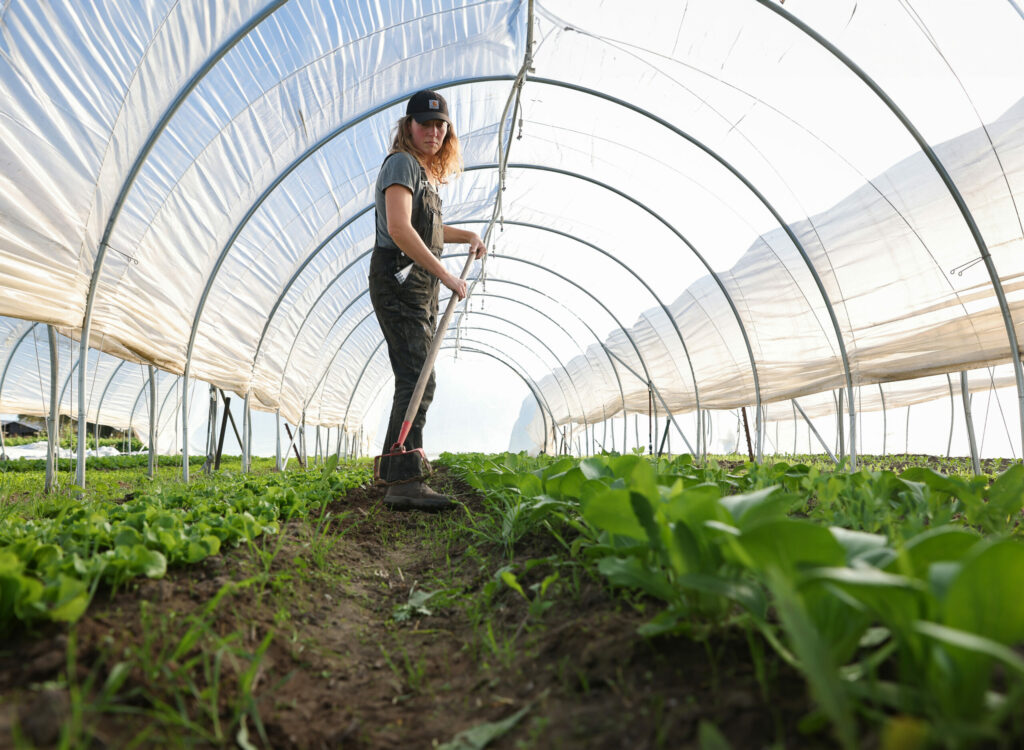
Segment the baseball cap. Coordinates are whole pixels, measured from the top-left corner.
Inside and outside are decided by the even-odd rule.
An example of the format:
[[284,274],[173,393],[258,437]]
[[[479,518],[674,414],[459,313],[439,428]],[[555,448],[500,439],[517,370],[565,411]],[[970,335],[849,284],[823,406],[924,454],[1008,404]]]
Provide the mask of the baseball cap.
[[413,95],[408,102],[406,114],[412,116],[420,125],[431,120],[441,120],[451,124],[446,101],[442,95],[432,90],[421,90]]

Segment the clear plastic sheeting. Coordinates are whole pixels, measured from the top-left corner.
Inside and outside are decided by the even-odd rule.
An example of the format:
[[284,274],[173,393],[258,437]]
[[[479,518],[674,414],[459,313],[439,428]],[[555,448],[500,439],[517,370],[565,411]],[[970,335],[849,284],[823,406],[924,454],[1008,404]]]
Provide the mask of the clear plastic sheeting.
[[[180,453],[181,378],[154,368],[156,403],[152,402],[148,367],[92,350],[86,366],[86,378],[88,386],[86,422],[132,431],[145,445],[149,444],[150,425],[155,415],[158,436],[158,451],[164,454]],[[0,352],[0,403],[4,412],[49,418],[51,412],[51,361],[47,325],[10,318],[0,318]],[[56,333],[57,367],[57,412],[61,418],[78,419],[78,342]],[[198,383],[192,381],[189,391],[194,394]]]
[[[834,417],[843,391],[845,428],[888,433],[869,416],[949,398],[949,383],[971,370],[970,389],[989,371],[1010,451],[1020,456],[1024,408],[1012,336],[1024,337],[1024,17],[1012,2],[333,0],[0,3],[0,412],[47,414],[50,410],[48,324],[59,327],[59,411],[76,415],[83,394],[88,421],[138,428],[150,421],[149,364],[157,370],[161,447],[182,440],[180,375],[248,395],[253,409],[275,412],[292,424],[341,426],[345,443],[368,446],[388,405],[389,366],[365,282],[373,242],[373,182],[408,95],[426,86],[441,89],[450,102],[466,172],[444,189],[445,222],[484,233],[495,217],[486,264],[473,266],[473,295],[446,333],[445,356],[496,358],[515,370],[527,393],[511,442],[533,448],[599,450],[610,432],[621,441],[652,444],[655,416],[675,415],[675,449],[709,442],[706,412],[727,423],[748,406],[756,441],[778,451],[790,440],[774,433],[794,418],[793,398],[813,420]],[[448,247],[450,270],[459,271],[465,248]],[[652,437],[641,441],[638,422],[650,412]],[[78,371],[79,339],[91,349]]]

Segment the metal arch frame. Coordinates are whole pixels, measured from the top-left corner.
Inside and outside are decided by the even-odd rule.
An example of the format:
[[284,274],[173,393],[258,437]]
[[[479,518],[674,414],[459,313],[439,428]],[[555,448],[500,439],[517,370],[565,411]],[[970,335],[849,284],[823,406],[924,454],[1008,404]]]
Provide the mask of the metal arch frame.
[[[348,404],[342,420],[342,425],[347,424],[349,410],[351,406],[352,400],[356,389],[370,363],[384,342],[384,339],[381,340],[368,357],[366,362],[363,367],[350,395]],[[351,336],[363,323],[375,314],[371,311],[355,324],[336,349],[334,354],[331,359],[331,364],[333,363]],[[303,414],[307,410],[317,390],[319,390],[321,383],[326,384],[326,378],[330,371],[331,365],[327,366],[323,374],[320,381],[314,388],[310,397],[303,406]],[[493,331],[501,335],[505,335],[509,338],[516,341],[522,345],[541,360],[545,367],[548,365],[531,349],[512,337],[497,331]],[[556,383],[562,393],[568,412],[569,401],[568,397],[560,382],[556,379]],[[555,361],[561,364],[560,358],[556,355],[548,347],[548,349]],[[548,404],[548,410],[553,424],[555,423],[554,414]],[[566,373],[571,383],[573,382],[571,377],[566,369]],[[445,336],[447,336],[448,331],[453,330],[453,326],[445,331]],[[577,392],[577,398],[579,399],[578,389],[575,388],[574,382],[573,387]],[[486,342],[477,342],[486,345]],[[360,296],[367,293],[363,292]],[[545,347],[547,346],[541,342]],[[547,403],[545,398],[545,405]],[[581,406],[582,409],[582,401]]]
[[[636,377],[643,382],[650,384],[651,380],[650,376],[647,370],[645,361],[636,344],[632,337],[622,325],[622,324],[614,314],[590,292],[575,282],[560,274],[539,264],[522,259],[507,256],[511,260],[528,264],[552,274],[561,279],[569,283],[575,287],[585,295],[589,297],[599,304],[602,308],[622,331],[626,337],[630,342],[644,371],[645,377],[641,377],[627,365],[627,369]],[[325,287],[324,294],[340,276],[346,272],[357,262],[368,253],[373,251],[368,251],[354,260],[343,269],[338,274],[332,282]],[[331,327],[332,329],[338,322],[344,314],[344,313],[348,311],[358,298],[365,294],[365,289],[364,292],[351,300],[341,312]],[[584,324],[587,328],[593,334],[595,338],[609,357],[611,360],[612,356],[611,353],[590,326],[584,322]],[[329,364],[317,385],[313,389],[314,393],[320,386],[320,384],[326,376],[327,371],[331,368],[331,364]],[[446,258],[464,257],[466,253],[453,253],[455,254],[445,255]],[[620,393],[622,390],[621,378],[619,379],[617,368],[616,370],[613,363],[613,369],[619,382]],[[678,425],[676,425],[677,429],[683,437],[684,441],[686,440],[685,435],[679,430]],[[517,282],[502,280],[505,283],[517,284]],[[664,400],[659,391],[659,398],[664,404]],[[577,319],[582,320],[581,316],[576,315]],[[282,385],[284,378],[284,372],[282,372]],[[526,288],[533,289],[525,285],[520,285]],[[317,301],[323,297],[323,292]],[[333,360],[337,355],[337,351],[332,360],[333,365]],[[311,313],[312,307],[310,313],[307,314],[307,319]],[[279,397],[281,392],[279,389]]]
[[[74,375],[75,370],[79,367],[81,360],[71,362],[69,372],[61,388],[58,404],[62,404],[63,402],[64,395]],[[87,422],[87,412],[84,421],[81,417],[82,412],[79,412],[79,422]],[[74,413],[73,409],[69,409],[69,417],[74,419]],[[80,369],[87,372],[87,366]],[[78,405],[81,407],[81,398]],[[79,435],[80,439],[83,436]]]
[[[112,373],[105,384],[98,403],[94,423],[98,426],[100,423],[99,418],[103,402],[111,384],[119,371],[129,361],[122,359]],[[97,444],[97,451],[99,446]]]
[[[548,432],[547,422],[548,418],[545,414],[546,404],[538,394],[539,386],[528,376],[520,372],[508,361],[503,359],[492,353],[477,349],[471,346],[461,346],[460,351],[487,356],[497,361],[512,371],[524,382],[536,401],[543,425],[545,440],[543,449],[546,453]],[[372,404],[383,388],[383,383],[377,388],[377,393],[373,395],[368,403]],[[452,344],[442,345],[439,350],[450,350],[456,347]]]
[[[699,387],[687,346],[677,323],[667,306],[643,278],[628,265],[609,252],[584,239],[563,231],[527,222],[512,220],[502,220],[503,225],[520,226],[548,232],[570,239],[591,249],[608,258],[623,268],[639,282],[652,297],[668,319],[676,333],[689,367],[693,384],[696,410],[700,414]],[[480,220],[460,220],[450,223],[454,225],[473,223],[481,223]],[[698,419],[696,443],[701,444],[701,424]],[[759,388],[757,386],[756,368],[754,374],[755,386],[760,404]],[[636,204],[641,205],[630,197],[619,193]],[[704,260],[697,251],[693,250],[699,259]],[[683,241],[692,248],[684,237]],[[657,215],[647,210],[653,215],[661,220]],[[508,166],[519,167],[514,163]],[[470,171],[476,167],[465,170]]]
[[13,346],[1,373],[0,374],[0,398],[2,398],[2,392],[3,388],[9,368],[16,354],[17,350],[28,336],[31,333],[39,326],[44,324],[37,322],[32,322],[19,337]]
[[[627,193],[597,179],[569,170],[541,165],[522,163],[509,163],[508,168],[543,171],[570,177],[590,183],[609,191],[630,202],[653,217],[681,240],[684,244],[705,267],[718,286],[730,307],[740,330],[747,351],[754,384],[757,419],[756,430],[757,443],[756,458],[760,462],[763,453],[761,431],[762,433],[761,407],[762,401],[755,357],[746,327],[735,303],[721,279],[704,257],[674,225],[669,222],[648,206]],[[661,300],[646,284],[642,281],[660,305],[673,326],[682,343],[683,338],[675,319]],[[556,230],[550,229],[553,233],[564,234]],[[695,386],[696,392],[696,378],[693,374]],[[474,166],[465,170],[470,171]],[[581,242],[585,241],[574,238]]]
[[[842,357],[850,400],[851,437],[855,436],[855,410],[852,397],[852,376],[843,336],[833,307],[820,278],[802,244],[780,215],[761,193],[734,167],[702,142],[647,110],[615,97],[572,83],[533,76],[529,81],[565,88],[606,100],[642,115],[665,127],[699,148],[718,162],[744,184],[762,203],[779,223],[802,256],[819,289],[833,324]],[[281,172],[253,203],[227,242],[210,274],[195,315],[186,356],[185,377],[190,373],[192,353],[201,315],[214,279],[221,265],[243,228],[269,195],[292,171],[313,154],[347,129],[402,101],[403,97],[369,111],[343,124],[313,145]],[[718,276],[690,243],[676,230],[647,207],[615,189],[605,185],[658,218],[678,236],[704,264],[719,286],[735,315],[751,360],[757,406],[761,403],[756,364],[747,332],[734,302]],[[462,79],[441,84],[434,88],[446,88],[474,83],[517,79],[512,75],[497,75]],[[187,453],[187,431],[183,431],[183,453]],[[761,431],[759,425],[757,430],[759,453],[761,449]],[[851,469],[856,467],[856,453],[851,456]],[[187,397],[183,406],[183,421],[187,410]],[[505,164],[505,168],[523,165]],[[574,175],[586,180],[582,175]]]
[[[161,401],[159,409],[155,410],[155,413],[151,413],[150,418],[152,424],[158,424],[160,416],[166,405],[166,401],[174,390],[172,386],[165,395]],[[150,378],[147,377],[133,403],[132,410],[130,414],[130,420],[133,421],[136,410],[139,401],[150,382]],[[168,373],[175,379],[181,377]],[[160,371],[154,367],[154,373]],[[151,364],[149,367],[153,367]]]
[[[852,395],[852,377],[844,340],[834,309],[817,272],[799,240],[767,199],[735,168],[703,143],[650,112],[617,98],[576,84],[537,77],[529,81],[562,87],[607,100],[650,118],[694,144],[725,167],[756,195],[775,218],[799,251],[818,286],[833,323],[844,364],[848,391]],[[372,110],[343,124],[316,143],[282,171],[251,206],[223,249],[210,274],[194,318],[186,359],[185,374],[187,380],[191,365],[191,358],[200,319],[209,291],[223,261],[244,226],[273,190],[303,161],[350,127],[402,101],[402,97]],[[445,88],[474,83],[516,79],[512,76],[501,75],[461,79],[441,84],[435,88]],[[707,266],[720,285],[736,316],[752,359],[754,377],[756,382],[756,369],[748,336],[733,302],[716,274]],[[855,433],[855,409],[852,396],[849,401],[851,414],[851,432]],[[187,454],[188,431],[183,429],[183,454]],[[182,414],[183,422],[187,419],[187,395],[183,400]],[[756,395],[760,404],[759,383],[755,382]],[[855,454],[851,459],[851,468],[856,465]],[[186,481],[188,472],[184,467],[183,472]],[[1024,400],[1022,400],[1022,414],[1024,414]]]
[[[554,276],[569,284],[597,303],[612,320],[630,343],[645,375],[641,376],[626,363],[619,358],[620,363],[635,377],[653,390],[662,404],[672,423],[692,453],[696,454],[682,430],[675,421],[667,404],[659,389],[654,385],[644,359],[634,339],[615,314],[599,299],[588,290],[573,280],[539,263],[514,256],[500,256],[511,261],[525,264]],[[467,253],[456,253],[445,256],[447,258],[464,257]],[[345,310],[352,305],[351,301]]]
[[[624,391],[615,359],[603,341],[586,321],[568,306],[543,292],[520,282],[494,277],[488,277],[487,282],[513,285],[530,291],[540,295],[558,304],[564,309],[575,317],[587,330],[594,338],[608,359],[616,379],[624,415],[626,411]],[[487,297],[495,297],[517,302],[523,305],[527,304],[514,298],[483,292],[477,292],[476,295]],[[557,326],[559,325],[553,317],[545,316]],[[586,358],[586,350],[577,343],[584,355]],[[538,308],[530,308],[539,313]],[[570,336],[575,342],[575,337]],[[607,421],[607,415],[603,421]]]
[[[54,489],[58,467],[59,421],[59,409],[56,401],[57,391],[57,379],[59,372],[59,362],[56,331],[53,325],[47,325],[50,366],[50,399],[49,412],[46,417],[47,431],[47,452],[44,490],[47,494]],[[0,449],[2,449],[2,442],[0,442]]]
[[[347,425],[348,415],[356,393],[366,371],[385,342],[383,338],[382,339],[368,357],[359,376],[354,384],[347,403],[343,423]],[[552,430],[555,423],[553,413],[548,404],[546,399],[538,387],[534,395],[546,407],[552,424]],[[495,348],[486,342],[474,342],[475,344]],[[446,346],[442,345],[441,349],[447,349],[454,348],[453,343]],[[547,440],[547,433],[545,433],[545,449]]]
[[[554,359],[562,369],[574,391],[581,408],[581,412],[585,412],[579,391],[571,375],[559,356],[555,354],[547,344],[535,334],[519,325],[495,315],[477,311],[474,315],[481,315],[501,320],[530,335],[533,339],[537,340]],[[505,337],[523,347],[535,356],[547,367],[547,365],[541,357],[521,340],[505,332],[490,328],[475,325],[470,329],[466,330],[461,337],[457,336],[456,344],[458,348],[460,338],[465,338],[466,334],[477,330]],[[568,408],[569,401],[564,388],[555,375],[554,379],[562,394]],[[455,331],[457,335],[461,327],[453,322],[445,332],[446,338],[449,332]],[[589,426],[585,413],[581,413],[585,431]],[[486,342],[471,340],[472,342],[485,345],[490,345]]]
[[[526,303],[512,297],[483,292],[474,292],[474,298],[491,298],[502,299],[528,308],[543,317],[564,333],[569,340],[579,349],[584,358],[587,358],[586,351],[577,339],[563,326],[556,320],[545,312],[529,306]],[[326,377],[330,369],[330,365],[328,365],[323,374],[318,381],[305,405],[306,410],[315,398],[317,390],[320,390],[326,379]],[[614,360],[608,355],[609,360],[618,383],[623,409],[625,411],[625,397],[615,364]],[[570,374],[570,381],[577,392],[577,397],[579,401],[578,389],[576,389],[575,383],[572,379]],[[561,364],[561,360],[552,351],[552,356]],[[480,311],[479,314],[486,315],[490,317],[499,317]],[[321,397],[321,412],[322,410],[323,399]],[[524,285],[519,285],[529,289],[531,288]],[[336,356],[335,354],[331,361],[333,362]],[[588,329],[593,333],[592,329],[587,326]],[[355,300],[353,300],[349,305],[353,304]],[[475,311],[470,314],[477,314]],[[567,369],[563,364],[563,369]],[[516,283],[514,282],[505,282],[508,283]]]
[[[134,415],[136,412],[139,401],[147,387],[148,387],[150,378],[147,376],[144,380],[143,384],[136,396],[136,397],[132,404],[132,408],[130,414],[130,421],[134,421]],[[152,365],[148,365],[148,367],[153,367]],[[154,415],[151,415],[151,420],[152,418]]]
[[[372,248],[360,254],[339,271],[335,276],[324,288],[310,307],[297,329],[294,340],[289,348],[281,373],[281,377],[278,389],[278,400],[279,402],[283,391],[286,374],[299,337],[306,323],[316,307],[337,281],[357,264],[373,252]],[[328,332],[333,329],[354,303],[368,292],[368,287],[348,302],[334,322]],[[253,364],[255,368],[255,356]]]
[[[186,353],[184,376],[186,380],[190,377],[192,357],[199,326],[206,302],[218,273],[235,242],[256,212],[279,185],[304,162],[322,148],[354,126],[404,101],[414,92],[410,90],[347,121],[328,133],[298,156],[275,177],[252,203],[228,238],[209,273],[195,312]],[[513,80],[513,76],[503,75],[469,77],[447,82],[431,87],[435,89],[450,88],[468,84]],[[187,429],[183,429],[183,455],[188,455],[188,440]],[[183,399],[182,413],[183,427],[187,419],[188,397]],[[188,482],[189,476],[187,461],[183,461],[183,479]]]
[[[505,166],[520,169],[531,169],[560,174],[589,182],[618,195],[645,211],[660,222],[681,240],[705,267],[716,282],[727,301],[739,326],[747,351],[754,382],[758,424],[756,428],[758,455],[759,461],[762,453],[761,422],[761,400],[759,380],[754,354],[748,333],[734,301],[718,275],[700,252],[670,223],[642,202],[608,184],[581,174],[552,167],[519,163],[510,163]],[[514,224],[518,223],[532,228],[545,230],[576,241],[602,254],[616,262],[638,280],[652,296],[665,314],[676,332],[689,365],[694,386],[694,393],[698,414],[700,410],[699,399],[699,387],[684,338],[674,318],[662,300],[641,277],[619,259],[593,244],[567,233],[523,222],[510,222],[505,223]],[[243,222],[232,236],[208,281],[207,287],[204,291],[201,305],[205,302],[215,274],[228,250],[244,224],[266,197],[266,192],[253,206]],[[501,168],[498,164],[467,166],[465,172]],[[317,247],[302,268],[336,236],[341,228]],[[193,327],[186,365],[186,372],[190,364],[191,354],[197,329]],[[272,190],[295,167],[288,167],[267,190]],[[363,253],[340,272],[335,281],[356,262],[367,254]],[[368,207],[345,222],[344,227],[348,225],[370,208]],[[299,328],[301,330],[316,304],[314,302]],[[480,221],[460,221],[451,224],[470,223],[487,223]],[[289,360],[297,342],[297,336],[289,351]],[[275,312],[283,298],[283,292],[273,309]],[[322,297],[334,282],[326,286],[317,301]],[[329,142],[329,137],[314,148],[314,150]],[[282,371],[282,383],[284,377],[285,367]],[[270,325],[268,320],[265,329]]]
[[[308,266],[319,254],[329,244],[349,226],[375,207],[372,204],[358,211],[325,237],[298,267],[283,288],[267,316],[266,321],[256,346],[253,357],[251,372],[255,371],[257,361],[262,349],[263,344],[273,319],[288,293]],[[355,259],[353,263],[364,257],[368,253],[363,253]],[[346,271],[353,264],[349,263],[342,272]],[[314,302],[313,307],[318,303]]]
[[[619,265],[640,282],[660,307],[675,330],[691,373],[697,413],[700,413],[699,387],[686,343],[674,318],[666,305],[647,283],[630,267],[612,254],[594,244],[568,233],[525,222],[504,221],[505,224],[524,226],[551,232],[576,241],[608,258]],[[272,309],[264,328],[264,333],[269,329],[270,321],[298,276],[319,253],[344,229],[373,207],[369,206],[356,213],[318,245],[285,286]],[[282,373],[281,383],[278,394],[279,399],[286,371],[302,330],[318,303],[339,278],[373,250],[369,250],[359,255],[343,268],[324,288],[310,307],[299,326],[295,339],[290,347]],[[685,238],[662,218],[635,199],[601,182],[591,181],[615,192],[646,210],[672,230],[694,253],[714,276],[710,266]],[[751,346],[735,306],[729,298],[729,303],[736,315],[748,349],[754,379],[757,404],[761,404],[759,384]],[[471,166],[464,171],[473,171],[500,168],[495,164]],[[452,226],[467,223],[490,223],[482,220],[451,221]],[[263,340],[262,334],[253,359],[253,371]],[[697,441],[699,446],[701,425],[699,419]],[[728,294],[719,280],[720,287],[728,299]],[[758,430],[758,443],[760,456],[760,430]],[[590,179],[579,175],[573,175],[585,179]]]
[[[491,328],[474,325],[471,329],[464,332],[456,340],[456,349],[460,346],[459,339],[467,340],[474,344],[493,346],[487,342],[476,339],[467,339],[467,335],[473,331],[479,331],[501,336],[518,344],[533,355],[547,368],[547,364],[541,356],[524,342],[508,333]],[[579,397],[579,391],[570,375],[561,360],[541,339],[531,332],[520,326],[515,326],[536,339],[552,356],[565,373],[576,394],[582,410],[582,401]],[[556,384],[561,392],[567,408],[569,404],[569,399],[559,379],[554,377]],[[445,338],[452,331],[458,333],[460,326],[453,323],[445,332]],[[588,422],[583,418],[584,429],[588,428]],[[503,320],[500,316],[489,315],[491,317]]]
[[[515,256],[501,255],[503,259],[524,264],[548,273],[571,285],[598,304],[602,309],[612,320],[629,342],[633,349],[643,370],[643,377],[624,361],[614,355],[617,360],[635,377],[650,388],[662,404],[670,421],[689,448],[692,454],[699,455],[693,449],[682,430],[676,422],[665,400],[660,391],[654,384],[649,372],[645,361],[634,339],[615,314],[597,297],[573,280],[543,265],[533,261]],[[456,257],[465,256],[464,252],[445,257]]]
[[986,243],[974,218],[963,197],[945,166],[933,149],[902,110],[877,82],[844,53],[815,30],[789,12],[767,0],[755,0],[762,6],[788,22],[808,36],[846,66],[854,74],[883,102],[918,144],[941,179],[957,206],[976,244],[987,271],[1001,311],[1011,352],[1017,390],[1022,444],[1022,457],[1024,457],[1024,369],[1021,362],[1021,353],[1014,324],[1002,284]]
[[157,387],[156,378],[157,368],[149,363],[147,375],[143,379],[143,384],[132,403],[132,407],[129,417],[129,424],[132,425],[139,401],[146,389],[150,390],[150,402],[148,407],[149,415],[149,444],[148,448],[149,456],[148,477],[153,478],[156,465],[157,423],[156,405]]
[[[546,452],[547,446],[547,419],[544,413],[544,406],[539,395],[535,388],[539,390],[539,386],[525,375],[521,373],[507,361],[502,359],[494,354],[477,349],[473,347],[461,347],[461,351],[486,356],[491,358],[505,366],[517,375],[524,383],[533,396],[538,406],[544,428],[545,442],[543,448]],[[453,348],[450,346],[442,346],[441,350]]]
[[[850,405],[851,439],[856,435],[856,416],[853,404],[853,387],[852,374],[844,338],[833,306],[822,281],[805,248],[781,215],[768,200],[743,174],[711,148],[698,139],[649,111],[618,98],[583,86],[553,79],[534,77],[529,81],[565,88],[603,99],[642,115],[670,130],[704,152],[721,165],[735,177],[756,197],[775,219],[799,252],[813,278],[829,314],[837,340],[843,365]],[[851,455],[851,470],[856,468],[856,453]],[[778,11],[774,6],[768,6],[765,0],[757,0],[773,10]],[[1024,414],[1024,401],[1022,401],[1022,414]]]
[[[359,255],[353,259],[342,269],[338,273],[324,288],[312,304],[298,327],[298,331],[289,349],[282,372],[281,379],[278,391],[278,399],[280,399],[286,374],[286,372],[298,341],[299,336],[316,307],[334,284],[346,273],[364,258],[372,252],[372,249]],[[291,285],[298,275],[319,252],[324,249],[329,242],[336,237],[338,233],[353,222],[360,216],[367,212],[372,206],[362,210],[350,219],[345,222],[339,229],[331,233],[328,238],[318,245],[318,246],[303,264],[299,272],[295,274],[284,291],[283,290],[274,306],[271,315],[277,310],[284,297]],[[558,233],[577,240],[588,247],[608,257],[621,266],[634,276],[651,294],[660,305],[667,315],[671,318],[665,305],[643,280],[625,264],[620,260],[595,245],[558,231]],[[684,349],[694,382],[695,399],[697,403],[698,412],[699,410],[699,400],[697,397],[697,389],[695,375],[692,367],[692,363],[689,358],[688,352],[680,334],[680,340],[683,344]],[[354,298],[344,309],[332,326],[337,324],[341,317],[351,306],[355,300]],[[460,221],[455,221],[450,225],[456,225],[470,222]],[[259,349],[258,345],[257,352],[254,356],[253,367],[255,367],[255,360],[258,355]],[[264,329],[268,330],[270,317]],[[315,392],[321,383],[318,383],[313,392]],[[456,255],[451,255],[445,257],[459,257]],[[312,398],[312,395],[306,405],[307,407]],[[488,223],[482,220],[477,223]],[[262,336],[259,344],[262,345]],[[622,390],[620,381],[620,391]],[[507,223],[516,223],[514,222],[504,222]]]
[[[490,298],[504,300],[525,307],[542,316],[560,330],[576,345],[584,359],[589,362],[589,357],[586,350],[576,338],[563,326],[555,319],[546,313],[516,298],[483,291],[478,291],[473,294],[475,299],[486,299]],[[626,407],[624,392],[614,360],[602,345],[604,350],[615,375],[620,394],[620,400],[624,412]],[[482,311],[464,312],[465,315],[487,314]],[[498,279],[489,279],[501,283],[516,283]],[[519,285],[536,292],[526,285]],[[587,326],[588,330],[593,333],[592,329]],[[598,339],[599,345],[603,343]]]
[[[253,359],[250,370],[251,374],[255,372],[256,363],[271,323],[285,297],[311,262],[345,229],[375,207],[373,203],[359,210],[347,219],[337,228],[332,231],[322,240],[316,246],[299,265],[282,289],[268,315],[253,355]],[[356,262],[370,253],[372,249],[361,254],[346,266],[325,288],[311,306],[311,310],[317,305],[328,289],[346,271]],[[308,313],[300,326],[300,330],[304,326]],[[324,140],[317,148],[327,144]],[[288,360],[293,352],[289,351]]]
[[[216,64],[265,19],[289,1],[287,0],[271,0],[263,9],[252,17],[219,47],[196,71],[171,102],[151,131],[144,145],[137,155],[114,203],[98,246],[88,292],[80,337],[80,359],[87,356],[92,320],[93,307],[110,237],[128,195],[144,163],[158,140],[182,104]],[[85,488],[85,424],[80,420],[76,485]],[[79,413],[85,413],[86,372],[84,367],[79,374]]]
[[[586,358],[586,351],[571,333],[555,319],[543,311],[531,307],[520,300],[506,296],[483,292],[476,292],[473,298],[495,298],[502,299],[525,306],[539,314],[561,330],[577,347]],[[601,340],[597,337],[596,332],[577,315],[577,319],[585,326],[605,352],[614,373],[620,393],[623,411],[626,407],[623,387],[614,360]],[[313,393],[307,402],[307,408],[324,382],[330,369],[331,364],[329,364],[313,389]],[[553,299],[527,285],[503,279],[489,279],[493,282],[511,284],[528,289],[549,299]],[[354,303],[355,299],[346,306],[346,310]],[[337,351],[332,357],[332,364],[337,355]],[[344,313],[344,310],[339,316],[338,321]]]
[[[563,87],[601,98],[641,114],[668,128],[695,145],[724,166],[755,194],[778,221],[800,252],[815,279],[834,325],[843,359],[851,405],[851,430],[855,435],[852,380],[843,338],[832,306],[819,277],[801,243],[779,214],[745,177],[706,145],[650,112],[615,97],[567,82],[541,78],[529,78],[533,82]],[[194,344],[202,311],[217,272],[244,226],[273,190],[296,168],[310,156],[350,127],[401,101],[397,100],[370,111],[344,124],[324,137],[284,169],[255,201],[227,242],[209,276],[195,316],[186,357],[185,376],[189,375]],[[549,171],[558,172],[594,182],[620,195],[651,214],[678,236],[705,266],[720,288],[735,316],[748,351],[754,380],[756,405],[760,407],[761,399],[756,364],[748,334],[734,302],[717,274],[689,241],[670,224],[642,203],[608,185],[578,174],[547,167]],[[463,79],[442,84],[436,88],[445,88],[474,83],[516,79],[506,75]],[[759,458],[761,453],[760,408],[758,408],[758,422],[757,433]],[[669,315],[671,321],[682,341],[682,337],[673,317]],[[187,435],[184,436],[183,454],[187,452]],[[856,467],[855,453],[851,458],[851,467]],[[513,163],[503,165],[521,168],[525,166]],[[487,168],[477,165],[466,170]],[[694,376],[695,401],[697,385]],[[500,169],[502,164],[489,166]]]
[[[820,35],[784,10],[764,0],[756,0],[763,6],[785,19],[811,37],[838,58],[879,96],[918,142],[950,191],[978,245],[998,300],[1007,330],[1014,367],[1021,418],[1022,442],[1024,442],[1024,380],[1015,330],[1002,285],[984,241],[970,211],[948,173],[929,145],[897,106],[873,80],[840,51]],[[271,4],[226,42],[196,73],[169,108],[151,135],[144,149],[139,155],[115,205],[100,245],[90,286],[81,338],[82,357],[87,349],[91,322],[92,305],[110,231],[124,199],[153,144],[184,99],[219,59],[266,17],[287,1],[280,0],[275,4]],[[770,205],[755,191],[789,234],[803,256],[818,285],[835,326],[847,376],[851,417],[851,432],[855,431],[852,391],[852,379],[844,341],[830,301],[813,266],[799,242]],[[564,86],[624,104],[626,103],[584,88],[563,82],[534,78],[533,81]],[[84,462],[79,461],[78,485],[84,486]],[[85,382],[80,384],[80,413],[84,412]],[[718,159],[751,188],[750,184],[722,160]],[[650,117],[654,116],[630,105],[625,105]],[[85,367],[80,372],[80,381],[85,381]],[[190,364],[192,346],[190,342],[187,370]],[[80,433],[79,452],[85,441]],[[187,453],[187,430],[184,437]],[[79,425],[81,434],[85,427]]]

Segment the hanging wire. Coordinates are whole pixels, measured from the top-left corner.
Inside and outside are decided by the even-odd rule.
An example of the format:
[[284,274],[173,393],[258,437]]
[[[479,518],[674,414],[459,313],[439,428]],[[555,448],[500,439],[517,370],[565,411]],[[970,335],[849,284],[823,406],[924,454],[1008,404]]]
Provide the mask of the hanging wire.
[[106,242],[101,244],[105,245],[104,246],[125,258],[129,263],[138,266],[139,262],[138,258],[124,251],[118,249],[112,246],[109,242]]
[[949,270],[950,275],[956,275],[962,277],[965,272],[979,263],[983,260],[980,256],[964,263],[954,267]]
[[38,324],[32,326],[32,332],[33,344],[35,352],[36,366],[40,397],[42,408],[44,415],[48,412],[45,402],[45,391],[43,387],[40,366],[40,360],[38,348],[37,334]]
[[[500,231],[504,231],[503,214],[503,196],[506,186],[506,174],[512,139],[505,142],[504,137],[505,124],[511,111],[511,120],[510,135],[514,133],[517,112],[519,115],[520,139],[522,135],[521,94],[528,72],[534,72],[533,63],[533,50],[534,4],[533,0],[529,0],[527,16],[527,39],[523,63],[518,72],[501,116],[498,129],[498,182],[492,216],[485,229],[483,239],[485,245],[490,245],[494,227],[498,225]],[[467,288],[467,297],[471,297],[478,283],[482,283],[486,293],[486,283],[487,263],[490,253],[481,258],[480,271]],[[467,314],[470,308],[466,305],[456,319],[456,359],[460,349],[461,332],[467,321]]]
[[999,414],[1005,430],[1011,453],[1011,458],[1016,459],[1016,453],[1010,431],[1001,402],[998,397],[997,389],[994,378],[994,367],[989,367],[988,370],[991,387],[993,391],[996,391],[996,402]]

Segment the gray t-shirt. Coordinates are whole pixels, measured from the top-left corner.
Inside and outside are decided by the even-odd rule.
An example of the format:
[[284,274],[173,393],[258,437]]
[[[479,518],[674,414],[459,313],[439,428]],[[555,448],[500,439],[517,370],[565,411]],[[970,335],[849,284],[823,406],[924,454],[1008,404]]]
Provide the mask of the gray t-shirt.
[[428,187],[425,171],[416,158],[406,152],[398,152],[385,159],[376,181],[375,196],[376,218],[376,247],[398,249],[388,232],[386,213],[385,190],[393,184],[404,185],[412,191],[412,204],[413,208],[412,223],[416,226],[418,208],[421,204],[423,191]]

